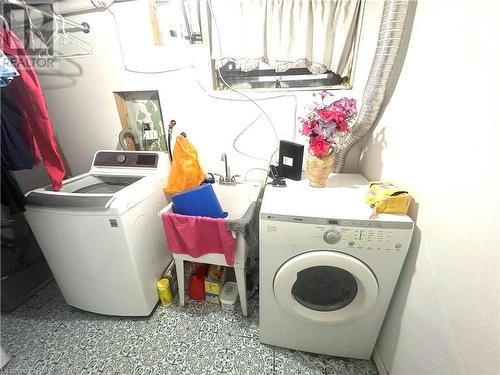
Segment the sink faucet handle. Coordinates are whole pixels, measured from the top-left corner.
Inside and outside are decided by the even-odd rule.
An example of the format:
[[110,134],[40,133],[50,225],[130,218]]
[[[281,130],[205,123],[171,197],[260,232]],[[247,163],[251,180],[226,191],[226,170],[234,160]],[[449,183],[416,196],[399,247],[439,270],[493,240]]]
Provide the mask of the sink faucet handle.
[[217,173],[213,173],[213,175],[218,177],[220,181],[224,181],[224,177],[221,175]]
[[231,182],[236,182],[236,178],[239,177],[241,177],[241,175],[235,175],[231,177]]

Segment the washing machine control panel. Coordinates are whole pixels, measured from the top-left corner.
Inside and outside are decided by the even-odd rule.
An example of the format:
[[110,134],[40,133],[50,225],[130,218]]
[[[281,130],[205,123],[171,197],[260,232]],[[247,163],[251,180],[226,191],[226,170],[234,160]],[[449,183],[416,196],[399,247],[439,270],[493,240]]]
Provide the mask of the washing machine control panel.
[[336,229],[331,229],[324,232],[323,237],[324,241],[329,244],[335,244],[339,242],[341,240],[342,236],[340,231]]
[[122,151],[99,151],[95,156],[93,163],[93,167],[108,167],[131,168],[157,168],[159,156],[155,153]]
[[122,154],[119,154],[116,159],[118,163],[124,163],[126,160],[126,156]]

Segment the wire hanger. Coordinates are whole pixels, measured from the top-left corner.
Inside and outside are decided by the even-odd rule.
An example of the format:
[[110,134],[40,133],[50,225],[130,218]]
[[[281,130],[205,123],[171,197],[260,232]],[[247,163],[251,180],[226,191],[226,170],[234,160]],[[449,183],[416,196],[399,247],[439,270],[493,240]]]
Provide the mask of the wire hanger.
[[[2,0],[2,2],[22,8],[26,10],[33,10],[42,15],[46,17],[52,18],[53,14],[45,11],[35,6],[27,4],[25,0]],[[90,25],[86,22],[78,23],[71,20],[67,20],[66,22],[81,31],[85,33],[90,33]]]
[[6,29],[7,30],[11,29],[10,28],[9,24],[6,18],[1,14],[0,15],[0,22],[1,20],[3,24],[2,28]]
[[[46,44],[45,38],[41,30],[33,23],[30,12],[30,8],[27,5],[25,0],[22,0],[23,7],[25,10],[27,19],[29,24],[31,36],[29,40],[31,49],[43,48]],[[40,41],[41,45],[39,46],[35,46],[34,41],[33,35],[35,35]]]
[[[59,58],[78,58],[92,56],[92,46],[82,39],[73,34],[66,31],[66,21],[64,17],[56,13],[52,12],[52,16],[54,20],[55,29],[52,35],[47,42],[44,53],[40,54],[40,57],[45,56],[49,56]],[[58,41],[58,45],[72,45],[77,47],[82,52],[70,54],[57,53],[54,47]],[[49,52],[52,47],[52,53]]]
[[81,38],[75,35],[75,33],[67,33],[65,28],[66,20],[63,16],[60,16],[62,23],[63,36],[65,41],[78,47],[84,53],[62,56],[60,57],[73,58],[86,57],[91,56],[93,51],[92,45]]

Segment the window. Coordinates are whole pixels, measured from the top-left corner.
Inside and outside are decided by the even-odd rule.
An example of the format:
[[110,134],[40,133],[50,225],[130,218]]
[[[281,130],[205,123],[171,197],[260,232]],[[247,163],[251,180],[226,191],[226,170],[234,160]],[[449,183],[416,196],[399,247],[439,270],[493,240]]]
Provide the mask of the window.
[[226,84],[238,89],[275,90],[294,89],[352,89],[353,75],[364,2],[360,0],[305,0],[301,1],[287,0],[210,0],[207,4],[208,24],[214,82],[215,89],[220,90],[228,89]]
[[307,89],[309,88],[314,89],[323,88],[327,89],[334,88],[350,88],[350,80],[348,76],[343,77],[329,70],[321,74],[313,75],[305,66],[301,68],[291,68],[282,73],[278,72],[270,66],[264,63],[259,64],[259,68],[248,72],[245,72],[237,68],[234,62],[228,62],[218,70],[214,68],[214,73],[216,78],[217,90],[225,90],[227,86],[224,81],[232,87],[236,89]]
[[200,44],[203,42],[202,35],[200,0],[155,0],[152,12],[153,31],[155,35],[156,43],[161,45],[190,44]]

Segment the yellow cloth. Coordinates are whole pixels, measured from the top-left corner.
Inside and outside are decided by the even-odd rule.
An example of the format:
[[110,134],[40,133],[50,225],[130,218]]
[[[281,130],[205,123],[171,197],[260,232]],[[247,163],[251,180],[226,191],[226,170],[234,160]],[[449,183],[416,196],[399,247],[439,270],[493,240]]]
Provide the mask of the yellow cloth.
[[190,141],[185,136],[178,136],[174,147],[172,164],[167,184],[163,189],[165,193],[174,194],[199,186],[205,180],[205,174],[199,164],[198,155],[197,151]]

